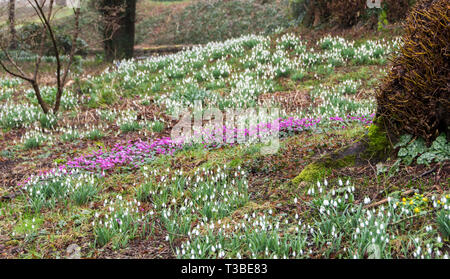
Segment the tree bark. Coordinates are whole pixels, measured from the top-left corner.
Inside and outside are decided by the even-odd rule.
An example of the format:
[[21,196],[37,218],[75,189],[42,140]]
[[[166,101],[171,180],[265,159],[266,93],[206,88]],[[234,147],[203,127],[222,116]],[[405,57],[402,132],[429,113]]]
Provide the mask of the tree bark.
[[111,61],[121,59],[128,59],[132,58],[134,53],[135,31],[136,5],[136,0],[103,0],[100,4],[100,11],[103,17],[103,31],[105,56],[106,60]]
[[313,27],[317,27],[321,22],[321,19],[322,15],[320,7],[316,6],[314,8],[314,20]]
[[15,0],[9,0],[8,10],[9,12],[9,16],[8,20],[9,22],[10,42],[10,48],[13,49],[17,48],[16,32],[15,25]]

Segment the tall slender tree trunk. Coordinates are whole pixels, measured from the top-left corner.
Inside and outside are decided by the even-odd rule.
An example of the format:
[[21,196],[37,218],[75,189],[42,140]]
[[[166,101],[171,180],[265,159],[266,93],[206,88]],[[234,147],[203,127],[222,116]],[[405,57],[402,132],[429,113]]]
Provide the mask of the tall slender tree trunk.
[[15,25],[15,0],[9,0],[8,11],[9,9],[9,21],[10,41],[10,48],[15,49],[17,46],[16,32]]
[[132,58],[134,53],[135,31],[136,5],[136,0],[103,0],[101,3],[100,10],[103,16],[104,25],[103,29],[105,57],[109,62],[116,59],[127,59]]

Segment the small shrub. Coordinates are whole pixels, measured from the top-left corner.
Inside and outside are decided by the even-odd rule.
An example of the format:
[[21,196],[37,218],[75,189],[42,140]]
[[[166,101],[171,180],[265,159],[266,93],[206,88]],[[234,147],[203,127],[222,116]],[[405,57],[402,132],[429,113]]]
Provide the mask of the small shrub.
[[156,121],[151,124],[151,128],[153,132],[159,133],[163,131],[165,127],[164,122],[160,121]]
[[104,137],[104,135],[99,129],[95,129],[93,130],[88,132],[85,136],[85,138],[86,138],[90,140],[98,140]]
[[86,183],[82,185],[80,184],[78,185],[73,192],[71,197],[75,204],[80,205],[86,204],[89,201],[98,193],[98,188],[96,184],[92,183]]
[[436,222],[438,224],[438,228],[441,233],[444,237],[446,240],[450,239],[450,214],[449,210],[442,209],[437,215]]

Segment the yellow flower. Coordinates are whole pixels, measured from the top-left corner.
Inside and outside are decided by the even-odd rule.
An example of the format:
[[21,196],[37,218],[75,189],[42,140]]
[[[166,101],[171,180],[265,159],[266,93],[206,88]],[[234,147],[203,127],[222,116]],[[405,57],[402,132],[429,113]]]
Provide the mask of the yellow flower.
[[414,210],[417,214],[418,213],[420,212],[420,209],[416,207]]
[[426,197],[422,199],[424,202],[428,202],[428,197],[427,199]]
[[439,200],[436,202],[439,204],[442,202]]
[[414,204],[412,200],[408,203],[411,205],[413,205]]
[[406,198],[403,198],[402,201],[405,202],[406,202]]

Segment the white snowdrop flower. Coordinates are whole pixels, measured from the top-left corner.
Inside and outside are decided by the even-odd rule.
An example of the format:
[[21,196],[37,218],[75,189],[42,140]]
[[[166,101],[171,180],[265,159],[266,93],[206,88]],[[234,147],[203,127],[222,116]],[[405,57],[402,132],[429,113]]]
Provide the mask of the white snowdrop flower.
[[297,197],[294,198],[294,203],[296,204],[298,200],[297,201]]
[[343,183],[341,179],[338,180],[339,186],[343,186]]
[[328,200],[324,200],[323,203],[324,206],[328,206],[329,205],[329,201]]

